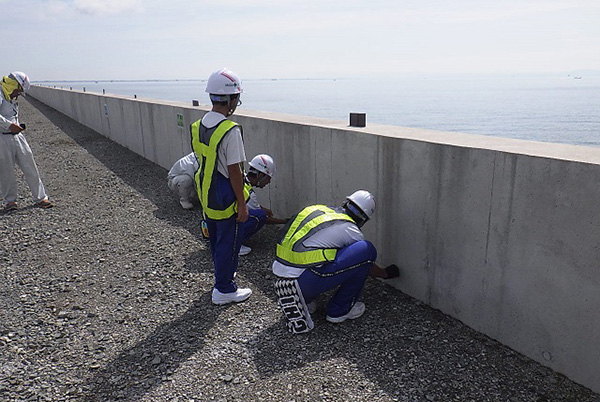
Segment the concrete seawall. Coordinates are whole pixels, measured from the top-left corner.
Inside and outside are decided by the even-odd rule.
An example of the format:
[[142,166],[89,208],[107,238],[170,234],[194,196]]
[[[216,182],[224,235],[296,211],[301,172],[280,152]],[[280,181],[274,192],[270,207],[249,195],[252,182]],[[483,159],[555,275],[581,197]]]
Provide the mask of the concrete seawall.
[[[243,125],[248,157],[260,152],[270,153],[278,164],[277,176],[268,190],[259,196],[281,215],[288,215],[311,203],[339,204],[344,196],[361,187],[374,193],[378,202],[375,218],[365,226],[366,236],[377,245],[381,264],[397,263],[401,268],[401,277],[394,286],[518,351],[588,387],[600,392],[600,275],[600,217],[596,204],[600,196],[600,149],[385,126],[350,128],[343,122],[240,110],[233,119]],[[177,159],[190,151],[188,125],[202,116],[208,109],[188,105],[47,88],[34,86],[29,93],[37,99],[167,169]]]

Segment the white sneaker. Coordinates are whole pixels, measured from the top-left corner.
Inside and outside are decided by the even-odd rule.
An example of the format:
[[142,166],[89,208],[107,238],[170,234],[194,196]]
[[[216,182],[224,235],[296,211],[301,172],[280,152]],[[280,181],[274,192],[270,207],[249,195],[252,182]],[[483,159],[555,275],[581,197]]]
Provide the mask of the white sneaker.
[[186,200],[180,200],[180,204],[184,210],[185,209],[188,210],[193,208],[193,204],[190,202]]
[[243,245],[242,244],[238,255],[241,256],[243,256],[248,254],[253,250],[250,247]]
[[347,314],[340,317],[334,317],[326,316],[326,320],[333,323],[340,323],[348,319],[354,319],[358,318],[364,314],[365,308],[365,304],[362,302],[356,302],[351,309]]
[[223,305],[234,302],[242,302],[249,298],[252,293],[251,289],[247,288],[238,288],[235,292],[227,293],[220,293],[217,289],[213,289],[212,296],[212,303],[216,305]]

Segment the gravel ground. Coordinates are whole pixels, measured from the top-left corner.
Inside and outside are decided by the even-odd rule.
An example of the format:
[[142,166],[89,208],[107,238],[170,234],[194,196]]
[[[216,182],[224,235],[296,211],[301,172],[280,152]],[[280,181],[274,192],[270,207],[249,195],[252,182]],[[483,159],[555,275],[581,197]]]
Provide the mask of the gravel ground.
[[270,268],[278,226],[264,228],[250,243],[253,253],[241,258],[238,282],[255,290],[247,303],[219,307],[211,305],[212,266],[207,244],[200,238],[199,211],[183,211],[166,186],[166,171],[33,99],[21,101],[22,120],[30,127],[27,134],[55,208],[49,210],[33,209],[25,183],[20,179],[20,210],[0,216],[0,401],[428,401],[541,401],[600,402],[600,396],[377,280],[368,279],[364,294],[367,311],[361,319],[336,325],[325,322],[322,299],[315,317],[316,329],[303,337],[289,335],[275,304]]

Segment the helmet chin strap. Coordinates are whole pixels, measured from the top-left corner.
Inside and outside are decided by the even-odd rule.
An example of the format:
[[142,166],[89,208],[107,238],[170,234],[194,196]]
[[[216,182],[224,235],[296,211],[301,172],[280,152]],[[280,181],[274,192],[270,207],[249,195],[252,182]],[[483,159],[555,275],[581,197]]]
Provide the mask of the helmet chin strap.
[[359,228],[363,226],[369,219],[352,201],[346,200],[343,205],[343,207],[350,216],[356,223]]
[[228,95],[228,113],[226,117],[227,117],[231,116],[234,112],[235,108],[236,105],[237,107],[237,101],[236,99],[235,104],[232,108],[232,104],[234,97],[233,95]]
[[263,175],[263,177],[257,181],[256,186],[260,188],[261,188],[260,186],[266,178],[267,176],[266,174],[262,173]]

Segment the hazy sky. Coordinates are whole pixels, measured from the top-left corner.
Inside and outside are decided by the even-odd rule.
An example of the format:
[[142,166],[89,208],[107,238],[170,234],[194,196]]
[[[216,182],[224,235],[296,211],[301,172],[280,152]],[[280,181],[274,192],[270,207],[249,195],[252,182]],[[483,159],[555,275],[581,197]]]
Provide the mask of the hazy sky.
[[189,0],[0,0],[4,37],[2,45],[2,74],[15,70],[23,70],[34,80],[127,79],[205,79],[215,70],[226,65],[243,78],[284,78],[359,77],[366,74],[501,73],[560,72],[586,69],[600,70],[600,0],[320,0],[227,0],[211,1]]

